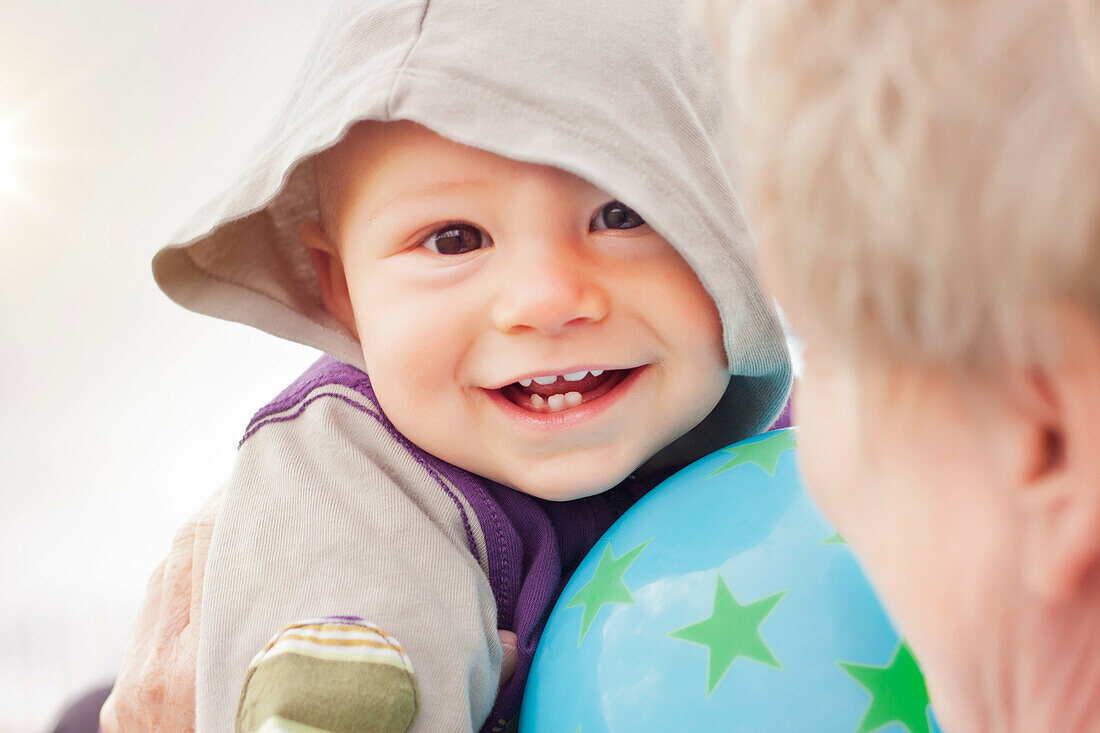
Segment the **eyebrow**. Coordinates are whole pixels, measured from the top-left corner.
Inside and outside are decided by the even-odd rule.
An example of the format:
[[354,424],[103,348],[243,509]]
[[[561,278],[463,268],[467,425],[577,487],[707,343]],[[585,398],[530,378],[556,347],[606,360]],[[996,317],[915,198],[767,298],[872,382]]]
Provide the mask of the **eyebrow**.
[[382,212],[401,202],[412,199],[426,199],[476,187],[482,188],[489,185],[489,181],[482,179],[468,179],[470,180],[442,181],[421,185],[415,185],[402,188],[383,198],[373,203],[365,217],[365,221],[373,221]]

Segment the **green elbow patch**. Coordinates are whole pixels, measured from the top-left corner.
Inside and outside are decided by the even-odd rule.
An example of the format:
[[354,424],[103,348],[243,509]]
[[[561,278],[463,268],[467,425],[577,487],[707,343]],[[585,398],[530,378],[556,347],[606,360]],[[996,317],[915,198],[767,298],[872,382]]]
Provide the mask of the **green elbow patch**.
[[417,682],[410,659],[399,643],[373,624],[346,616],[292,624],[278,633],[252,661],[240,696],[235,726],[236,733],[404,733],[410,729],[419,712],[420,700]]

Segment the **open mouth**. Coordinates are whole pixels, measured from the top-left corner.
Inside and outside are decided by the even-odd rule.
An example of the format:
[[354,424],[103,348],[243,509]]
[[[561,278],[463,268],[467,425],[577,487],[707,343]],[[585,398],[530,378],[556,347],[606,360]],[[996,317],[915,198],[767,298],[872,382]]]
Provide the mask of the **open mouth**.
[[560,375],[541,376],[512,383],[498,390],[504,397],[522,409],[535,413],[553,413],[572,409],[598,399],[612,390],[632,373],[635,369],[593,370]]

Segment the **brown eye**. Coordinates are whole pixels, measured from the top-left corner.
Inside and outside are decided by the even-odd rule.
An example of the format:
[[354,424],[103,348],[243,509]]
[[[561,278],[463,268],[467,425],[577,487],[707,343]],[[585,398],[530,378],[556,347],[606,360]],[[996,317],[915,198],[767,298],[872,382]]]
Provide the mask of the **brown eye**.
[[428,236],[421,245],[429,250],[444,255],[458,255],[486,247],[491,246],[492,242],[487,233],[472,225],[460,223],[456,224],[450,224]]
[[617,200],[608,203],[597,212],[590,224],[590,231],[610,229],[623,230],[637,228],[647,223],[632,209]]

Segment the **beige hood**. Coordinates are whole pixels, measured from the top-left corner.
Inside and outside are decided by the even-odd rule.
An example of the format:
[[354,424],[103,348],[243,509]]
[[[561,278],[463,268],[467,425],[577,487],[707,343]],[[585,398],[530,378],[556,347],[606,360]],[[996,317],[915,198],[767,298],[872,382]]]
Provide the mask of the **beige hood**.
[[684,460],[766,428],[781,409],[790,385],[789,357],[771,298],[764,293],[752,268],[751,237],[720,155],[723,114],[719,73],[701,36],[691,26],[685,9],[675,0],[346,0],[338,0],[283,111],[233,187],[201,209],[152,262],[155,280],[168,296],[189,309],[250,325],[321,350],[363,369],[362,356],[356,340],[323,309],[312,267],[296,233],[300,221],[318,216],[310,156],[336,143],[356,120],[411,120],[453,140],[522,161],[551,165],[584,178],[635,209],[678,249],[716,301],[722,320],[732,386],[704,426],[705,440],[662,455],[670,461]]

